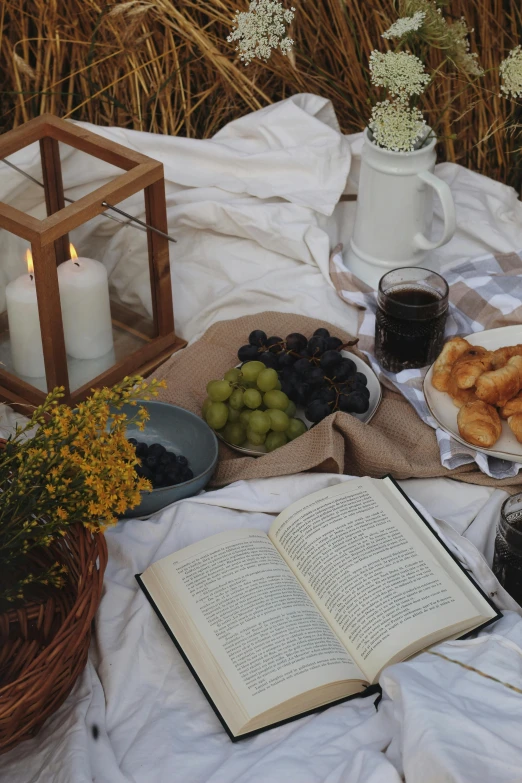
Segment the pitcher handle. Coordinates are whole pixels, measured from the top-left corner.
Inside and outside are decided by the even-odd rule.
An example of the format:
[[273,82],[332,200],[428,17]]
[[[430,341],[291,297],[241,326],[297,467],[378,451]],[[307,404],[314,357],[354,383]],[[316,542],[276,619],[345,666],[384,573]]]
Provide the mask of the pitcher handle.
[[420,250],[433,250],[447,243],[454,235],[456,228],[456,220],[455,207],[450,188],[445,182],[428,171],[422,171],[417,174],[418,177],[435,190],[441,202],[442,206],[444,221],[444,229],[442,237],[436,241],[431,241],[420,232],[415,235],[414,239],[414,243]]

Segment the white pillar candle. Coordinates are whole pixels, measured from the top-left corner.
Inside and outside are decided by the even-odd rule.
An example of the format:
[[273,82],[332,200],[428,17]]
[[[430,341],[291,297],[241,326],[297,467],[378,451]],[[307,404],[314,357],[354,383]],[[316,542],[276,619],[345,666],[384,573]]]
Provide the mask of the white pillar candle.
[[45,369],[39,317],[31,254],[28,250],[27,259],[29,274],[23,275],[10,282],[6,287],[6,301],[9,329],[11,352],[14,369],[18,375],[29,377],[45,377]]
[[113,340],[107,272],[103,264],[93,259],[82,257],[75,257],[57,266],[66,351],[69,356],[78,359],[95,359],[107,354],[113,347]]

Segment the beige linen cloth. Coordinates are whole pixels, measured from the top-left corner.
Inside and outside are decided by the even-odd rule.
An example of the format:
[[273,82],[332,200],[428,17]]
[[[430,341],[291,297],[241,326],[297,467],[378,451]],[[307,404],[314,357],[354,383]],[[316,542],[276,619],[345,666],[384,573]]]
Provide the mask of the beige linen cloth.
[[[257,458],[241,455],[220,442],[220,460],[210,485],[218,487],[240,480],[272,477],[310,471],[342,473],[378,477],[389,474],[398,479],[442,476],[480,485],[505,488],[510,492],[522,491],[521,475],[505,479],[494,479],[481,473],[474,463],[450,470],[441,466],[439,449],[434,430],[421,421],[413,408],[399,393],[383,387],[383,399],[371,423],[365,424],[343,412],[337,412],[282,448]],[[226,371],[237,364],[237,349],[248,341],[248,335],[254,329],[262,329],[269,335],[285,336],[297,330],[308,337],[319,327],[326,327],[335,335],[348,341],[352,336],[325,322],[293,314],[265,312],[260,314],[214,323],[200,340],[174,355],[156,371],[155,377],[167,381],[167,389],[161,391],[159,399],[176,404],[199,415],[206,395],[206,385],[209,380],[222,378]]]

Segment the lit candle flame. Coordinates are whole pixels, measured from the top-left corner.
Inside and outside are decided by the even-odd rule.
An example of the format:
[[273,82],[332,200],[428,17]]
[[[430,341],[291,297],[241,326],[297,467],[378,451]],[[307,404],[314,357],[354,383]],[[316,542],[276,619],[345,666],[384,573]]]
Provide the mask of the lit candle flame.
[[73,260],[77,259],[78,257],[77,251],[72,243],[70,243],[70,259]]
[[30,249],[26,249],[26,261],[29,275],[33,278],[34,273],[34,269],[33,258],[32,253]]

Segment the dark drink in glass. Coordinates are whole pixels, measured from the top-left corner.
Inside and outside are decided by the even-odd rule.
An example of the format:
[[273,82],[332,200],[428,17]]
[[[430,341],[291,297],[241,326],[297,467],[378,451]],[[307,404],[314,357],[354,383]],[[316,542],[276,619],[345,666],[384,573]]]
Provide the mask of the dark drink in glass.
[[493,565],[493,570],[498,580],[507,591],[518,603],[522,605],[522,493],[509,497],[502,505],[500,519],[497,528]]
[[448,306],[448,287],[446,281],[438,274],[426,269],[412,267],[396,269],[383,276],[379,282],[378,295],[378,306],[376,316],[375,347],[376,358],[385,370],[395,373],[405,369],[418,368],[431,364],[436,359],[442,348],[444,340],[444,331]]

